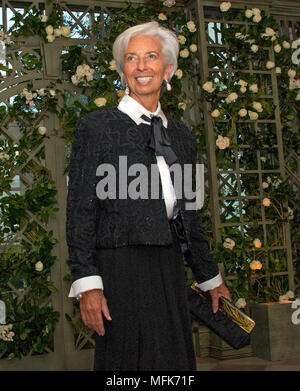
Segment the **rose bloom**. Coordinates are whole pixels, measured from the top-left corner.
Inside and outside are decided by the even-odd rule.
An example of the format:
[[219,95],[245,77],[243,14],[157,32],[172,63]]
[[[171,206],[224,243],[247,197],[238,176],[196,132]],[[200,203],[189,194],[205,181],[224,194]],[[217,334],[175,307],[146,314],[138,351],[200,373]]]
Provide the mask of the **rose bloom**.
[[289,42],[285,41],[284,40],[282,44],[285,49],[289,49],[291,46]]
[[182,102],[179,102],[178,104],[178,108],[184,110],[186,110],[186,103]]
[[280,67],[276,67],[275,70],[276,74],[281,74],[281,68]]
[[252,84],[254,85],[250,85],[249,90],[254,93],[257,93],[258,91],[258,85],[256,84]]
[[177,37],[180,44],[185,44],[186,40],[186,37],[182,35],[178,35],[178,37]]
[[109,64],[110,64],[109,69],[113,71],[115,71],[117,68],[116,61],[115,60],[111,60]]
[[225,148],[229,147],[230,143],[230,139],[228,137],[224,137],[220,135],[218,135],[218,137],[216,141],[216,145],[221,149],[227,149]]
[[257,120],[258,118],[258,113],[254,112],[249,110],[248,113],[251,121],[252,120]]
[[163,13],[161,13],[158,15],[158,19],[163,21],[167,20],[167,16]]
[[222,12],[226,12],[230,9],[231,5],[231,2],[222,2],[220,5],[220,9]]
[[289,69],[288,74],[289,77],[291,78],[295,78],[296,74],[296,71],[292,69]]
[[253,242],[253,243],[256,249],[257,248],[261,248],[262,247],[262,243],[261,243],[260,239],[256,238]]
[[43,135],[47,132],[47,128],[43,126],[40,126],[38,129],[39,134]]
[[8,160],[9,159],[9,155],[4,152],[0,152],[0,160],[6,160],[4,159]]
[[229,94],[227,98],[225,100],[227,104],[228,102],[228,104],[232,102],[235,102],[237,100],[238,96],[234,91],[233,93]]
[[202,87],[204,90],[210,93],[214,91],[213,84],[211,81],[207,81]]
[[234,240],[230,238],[226,238],[223,244],[224,249],[225,248],[229,248],[231,251],[235,245],[235,241]]
[[253,102],[252,107],[253,105],[253,108],[259,112],[262,112],[263,110],[263,108],[260,102]]
[[238,85],[245,86],[249,85],[248,84],[248,82],[244,81],[246,80],[240,79],[238,83]]
[[271,202],[269,198],[264,198],[263,201],[263,206],[267,207],[270,206]]
[[266,182],[262,182],[262,186],[264,190],[265,189],[269,187],[269,184]]
[[261,10],[257,8],[252,8],[253,15],[260,15],[261,14]]
[[245,12],[245,16],[248,18],[251,18],[253,15],[253,11],[251,9],[247,9]]
[[50,89],[49,92],[52,97],[53,97],[57,94],[56,93],[54,89]]
[[47,22],[48,18],[48,16],[46,15],[42,15],[41,18],[42,23],[43,22]]
[[98,97],[100,98],[96,98],[94,101],[94,102],[98,108],[99,107],[105,106],[107,101],[106,100],[104,97]]
[[53,26],[51,25],[49,25],[45,28],[47,35],[52,35],[54,31]]
[[255,44],[254,44],[252,45],[251,46],[251,51],[255,53],[259,50],[259,46]]
[[180,57],[185,58],[187,58],[189,56],[189,52],[188,49],[185,49],[181,50],[179,54],[180,54]]
[[46,37],[49,43],[50,41],[50,43],[53,42],[55,40],[55,36],[53,35],[47,35],[47,37]]
[[212,111],[211,116],[214,118],[216,118],[220,116],[220,111],[217,109],[216,109]]
[[275,67],[275,63],[271,61],[268,61],[266,64],[266,68],[269,69],[271,69]]
[[244,108],[243,108],[239,110],[238,115],[241,117],[245,117],[247,114],[248,113],[246,109]]
[[245,93],[247,90],[248,89],[244,86],[243,85],[240,89],[241,94],[242,93]]
[[246,305],[246,300],[243,298],[239,298],[235,304],[237,308],[241,309],[245,308],[247,304]]
[[54,28],[54,33],[55,37],[58,37],[62,35],[61,30],[57,28],[55,30]]
[[252,20],[256,23],[259,23],[262,19],[261,15],[255,15]]
[[197,45],[195,44],[191,44],[189,48],[191,52],[196,52],[197,50]]
[[250,266],[251,270],[260,270],[262,269],[262,265],[260,261],[254,260],[250,263]]
[[274,51],[277,53],[279,53],[281,50],[282,49],[280,45],[278,44],[274,46]]
[[39,272],[43,270],[43,263],[40,261],[38,261],[35,265],[35,270]]
[[189,21],[188,23],[187,21],[187,27],[190,32],[194,32],[196,31],[196,27],[194,22],[193,21]]
[[65,26],[64,25],[61,29],[61,34],[65,37],[69,37],[70,35],[70,31],[69,27]]
[[179,79],[181,79],[183,75],[183,71],[181,69],[177,69],[175,73],[176,77]]

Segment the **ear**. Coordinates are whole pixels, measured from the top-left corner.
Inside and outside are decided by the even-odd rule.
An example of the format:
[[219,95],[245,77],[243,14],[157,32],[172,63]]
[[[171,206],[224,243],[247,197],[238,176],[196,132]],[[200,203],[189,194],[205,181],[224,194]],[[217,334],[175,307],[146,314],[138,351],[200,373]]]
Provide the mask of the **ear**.
[[172,72],[173,68],[173,64],[168,64],[166,67],[164,74],[164,78],[165,80],[169,80],[171,72]]

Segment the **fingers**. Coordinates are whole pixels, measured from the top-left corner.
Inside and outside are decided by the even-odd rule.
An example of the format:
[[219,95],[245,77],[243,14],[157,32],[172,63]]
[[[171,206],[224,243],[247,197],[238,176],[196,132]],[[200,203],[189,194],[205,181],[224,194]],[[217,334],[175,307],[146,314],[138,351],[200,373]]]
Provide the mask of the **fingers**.
[[81,315],[83,322],[87,327],[91,328],[96,331],[99,336],[105,336],[105,330],[103,321],[102,312],[108,320],[112,320],[110,316],[109,309],[108,310],[106,299],[100,290],[92,290],[84,293],[83,297],[80,301],[80,307]]

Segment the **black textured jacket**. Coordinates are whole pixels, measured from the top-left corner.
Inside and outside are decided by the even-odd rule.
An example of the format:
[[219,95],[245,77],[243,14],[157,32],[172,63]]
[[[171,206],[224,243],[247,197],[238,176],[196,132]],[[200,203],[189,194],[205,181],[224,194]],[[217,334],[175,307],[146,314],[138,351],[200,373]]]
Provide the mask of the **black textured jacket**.
[[[151,127],[145,124],[137,125],[131,118],[114,107],[100,110],[91,113],[78,121],[74,141],[72,147],[68,188],[66,226],[67,243],[69,247],[69,258],[68,263],[71,269],[73,281],[80,278],[99,274],[94,261],[94,252],[99,248],[115,248],[130,245],[152,245],[167,246],[172,244],[172,236],[160,184],[160,198],[151,200],[151,182],[149,178],[149,199],[144,199],[119,199],[117,186],[117,199],[108,199],[102,200],[97,197],[96,190],[97,183],[102,179],[96,173],[97,168],[100,164],[107,163],[111,164],[116,168],[118,181],[119,156],[126,156],[128,169],[133,163],[143,163],[150,174],[152,165],[156,165],[156,158],[153,152],[148,146]],[[210,257],[209,245],[202,228],[200,219],[195,210],[185,210],[185,201],[192,202],[184,199],[178,201],[183,211],[183,217],[189,243],[190,254],[185,256],[188,264],[191,268],[196,279],[200,283],[212,278],[218,274],[218,268],[215,260]],[[195,164],[197,160],[197,149],[195,137],[182,122],[169,118],[167,132],[180,165],[187,164],[193,164],[193,187],[195,190]],[[128,183],[133,180],[129,178]]]

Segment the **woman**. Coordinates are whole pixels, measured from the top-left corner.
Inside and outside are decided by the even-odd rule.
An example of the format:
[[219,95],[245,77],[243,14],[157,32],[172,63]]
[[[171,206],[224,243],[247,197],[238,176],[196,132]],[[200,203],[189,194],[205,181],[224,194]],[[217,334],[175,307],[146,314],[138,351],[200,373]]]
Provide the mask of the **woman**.
[[[185,256],[201,289],[210,291],[213,301],[214,312],[218,307],[219,296],[230,297],[219,273],[216,262],[209,256],[209,247],[195,210],[188,210],[185,195],[180,199],[175,191],[169,169],[172,163],[195,165],[197,152],[195,139],[183,123],[165,116],[160,105],[159,98],[164,88],[170,89],[170,80],[176,70],[179,47],[176,35],[153,21],[132,27],[120,34],[114,44],[113,53],[126,93],[117,107],[96,111],[79,120],[72,149],[67,210],[67,240],[69,248],[69,262],[74,280],[69,296],[79,298],[82,321],[95,331],[95,353],[94,370],[196,370],[196,364],[191,327],[187,304],[184,267],[182,253],[183,246],[187,245],[189,250]],[[158,168],[159,188],[155,189],[154,181],[146,189],[141,183],[154,167]],[[175,228],[179,215],[185,231],[184,244],[179,238]],[[138,187],[128,181],[128,176],[137,172],[137,166],[141,173]],[[159,196],[153,196],[154,190],[159,190]]]

